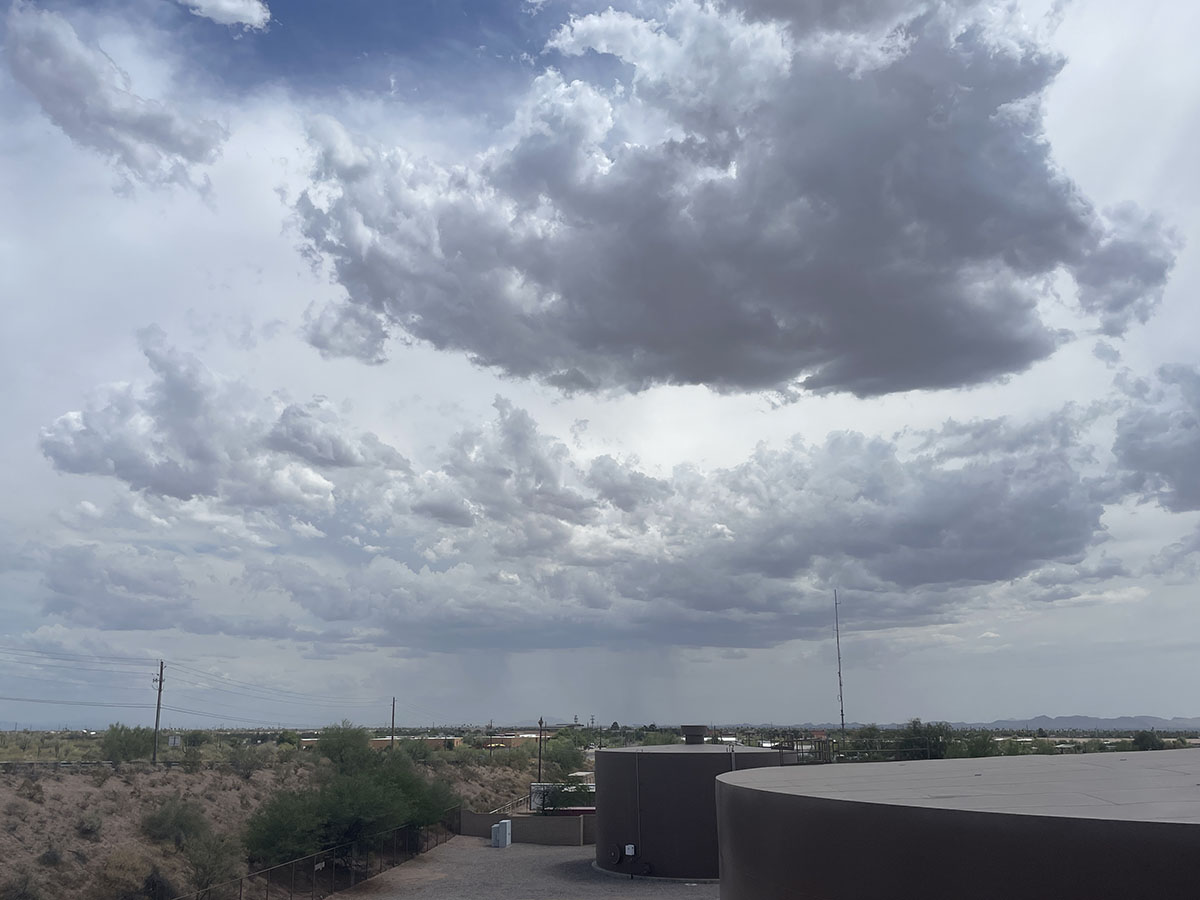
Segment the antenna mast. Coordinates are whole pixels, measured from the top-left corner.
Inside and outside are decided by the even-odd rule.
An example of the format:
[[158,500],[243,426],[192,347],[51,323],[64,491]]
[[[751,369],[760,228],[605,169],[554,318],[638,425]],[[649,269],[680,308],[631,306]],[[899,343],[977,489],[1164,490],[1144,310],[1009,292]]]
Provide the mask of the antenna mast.
[[840,625],[838,596],[835,588],[834,592],[835,610],[835,639],[837,651],[838,685],[838,695],[840,712],[841,734],[841,739],[844,745],[845,739],[845,726],[844,703],[842,669],[842,664],[840,648]]

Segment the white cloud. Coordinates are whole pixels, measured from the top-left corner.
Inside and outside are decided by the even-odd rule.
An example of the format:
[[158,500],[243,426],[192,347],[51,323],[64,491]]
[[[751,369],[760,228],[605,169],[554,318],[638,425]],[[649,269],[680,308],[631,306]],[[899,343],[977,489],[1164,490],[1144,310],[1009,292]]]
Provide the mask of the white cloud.
[[5,48],[8,64],[14,76],[33,94],[47,116],[75,142],[110,158],[124,177],[152,185],[178,184],[202,186],[196,169],[214,162],[227,135],[223,127],[214,121],[187,118],[164,103],[134,94],[129,76],[101,48],[86,44],[62,14],[39,9],[24,0],[16,0],[7,14]]
[[248,29],[265,29],[271,20],[271,14],[267,5],[263,0],[177,0],[181,5],[185,6],[195,15],[203,17],[223,25],[241,25]]

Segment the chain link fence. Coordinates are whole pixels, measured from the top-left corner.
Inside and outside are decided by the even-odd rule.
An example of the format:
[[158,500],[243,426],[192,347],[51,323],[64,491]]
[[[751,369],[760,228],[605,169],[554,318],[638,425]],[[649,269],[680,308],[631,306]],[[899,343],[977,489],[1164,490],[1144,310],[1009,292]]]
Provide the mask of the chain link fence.
[[440,822],[433,825],[406,825],[362,837],[357,840],[310,855],[251,873],[234,880],[177,896],[173,900],[319,900],[352,887],[445,842],[460,831],[460,807],[454,807],[446,811]]

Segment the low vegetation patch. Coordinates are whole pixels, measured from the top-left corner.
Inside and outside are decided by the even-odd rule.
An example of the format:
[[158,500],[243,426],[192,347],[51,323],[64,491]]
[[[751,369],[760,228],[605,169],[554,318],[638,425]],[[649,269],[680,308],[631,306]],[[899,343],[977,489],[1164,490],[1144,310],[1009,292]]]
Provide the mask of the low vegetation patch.
[[245,844],[251,860],[259,864],[276,864],[362,839],[373,834],[405,824],[429,825],[439,821],[444,811],[456,802],[446,783],[424,779],[406,753],[376,752],[370,749],[367,731],[345,724],[325,729],[316,748],[318,756],[329,761],[328,769],[306,789],[280,791],[266,801],[248,821]]

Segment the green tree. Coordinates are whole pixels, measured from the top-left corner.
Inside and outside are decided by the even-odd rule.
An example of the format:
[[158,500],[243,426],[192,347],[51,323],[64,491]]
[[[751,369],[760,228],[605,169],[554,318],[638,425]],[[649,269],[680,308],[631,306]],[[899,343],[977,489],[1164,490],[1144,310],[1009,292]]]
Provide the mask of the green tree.
[[942,759],[946,757],[953,732],[952,726],[945,722],[933,723],[924,723],[918,718],[914,718],[902,729],[898,731],[896,737],[898,750],[908,758],[917,758]]
[[317,752],[319,756],[330,760],[338,774],[348,774],[366,769],[372,761],[373,752],[370,748],[369,737],[366,729],[353,726],[347,719],[340,724],[328,727],[322,730],[317,745]]
[[1147,731],[1143,730],[1136,733],[1133,738],[1132,743],[1134,748],[1139,751],[1161,750],[1165,748],[1165,743],[1162,738],[1152,731]]
[[[244,846],[253,862],[273,865],[326,849],[360,840],[404,824],[430,824],[439,821],[444,811],[456,802],[447,785],[424,778],[407,753],[377,753],[369,749],[365,732],[346,723],[323,731],[319,749],[334,763],[334,770],[316,778],[307,789],[280,792],[267,800],[249,819]],[[435,756],[450,756],[461,752],[456,750]],[[462,751],[482,755],[482,751]]]
[[982,730],[962,732],[957,739],[950,744],[948,755],[952,757],[977,758],[993,756],[999,754],[999,748],[990,731]]
[[562,780],[571,773],[580,769],[584,764],[585,758],[583,752],[569,739],[557,737],[543,743],[543,759],[547,767],[552,780]]
[[284,862],[314,853],[321,848],[321,823],[318,813],[317,792],[280,792],[269,798],[248,820],[244,844],[251,860],[268,865]]

